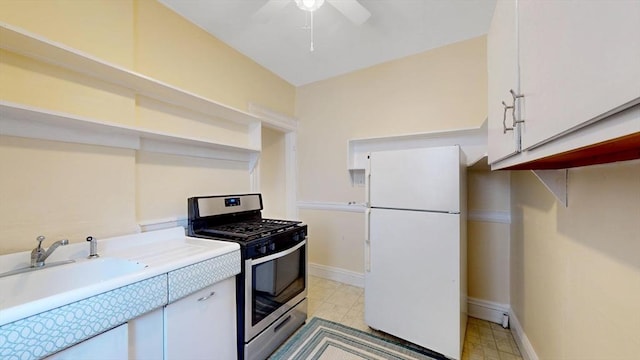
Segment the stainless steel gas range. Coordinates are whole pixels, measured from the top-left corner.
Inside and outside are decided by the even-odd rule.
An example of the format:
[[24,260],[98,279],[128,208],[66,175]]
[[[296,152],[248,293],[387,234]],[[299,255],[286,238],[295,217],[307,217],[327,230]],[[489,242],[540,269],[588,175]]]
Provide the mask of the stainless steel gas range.
[[291,334],[306,321],[307,313],[307,226],[297,221],[266,219],[262,218],[261,212],[263,208],[261,194],[193,197],[188,199],[188,236],[238,242],[241,248],[243,266],[241,273],[236,278],[238,359],[259,360],[265,359]]

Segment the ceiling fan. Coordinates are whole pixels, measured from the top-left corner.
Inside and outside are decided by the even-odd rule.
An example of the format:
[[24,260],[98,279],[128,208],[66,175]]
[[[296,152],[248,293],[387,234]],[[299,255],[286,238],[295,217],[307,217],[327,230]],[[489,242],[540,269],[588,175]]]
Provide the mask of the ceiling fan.
[[[367,21],[371,14],[358,0],[326,0],[326,2],[330,4],[356,25],[360,25]],[[269,0],[253,15],[257,18],[266,20],[290,3],[294,1],[294,0]],[[321,6],[324,0],[295,0],[295,1],[302,10],[312,12]]]

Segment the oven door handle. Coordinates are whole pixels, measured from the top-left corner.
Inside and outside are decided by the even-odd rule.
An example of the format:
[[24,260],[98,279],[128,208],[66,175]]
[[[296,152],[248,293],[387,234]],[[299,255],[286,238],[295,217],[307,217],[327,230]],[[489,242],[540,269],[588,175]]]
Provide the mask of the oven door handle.
[[251,266],[257,265],[266,262],[282,257],[286,256],[296,251],[306,244],[306,239],[301,242],[293,247],[288,249],[268,256],[254,260],[252,259],[250,260]]

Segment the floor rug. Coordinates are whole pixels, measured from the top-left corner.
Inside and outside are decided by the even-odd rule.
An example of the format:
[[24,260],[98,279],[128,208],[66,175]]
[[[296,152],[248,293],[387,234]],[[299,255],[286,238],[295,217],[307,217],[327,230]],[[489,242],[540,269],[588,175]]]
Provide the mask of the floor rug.
[[301,328],[269,358],[273,360],[295,360],[360,360],[364,359],[371,360],[385,359],[412,360],[432,360],[436,358],[382,338],[337,323],[314,317]]

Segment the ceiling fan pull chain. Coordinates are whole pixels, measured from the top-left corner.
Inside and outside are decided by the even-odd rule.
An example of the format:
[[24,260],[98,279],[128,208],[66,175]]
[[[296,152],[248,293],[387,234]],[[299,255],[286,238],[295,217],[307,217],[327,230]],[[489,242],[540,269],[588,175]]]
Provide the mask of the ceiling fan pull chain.
[[305,11],[305,22],[303,27],[301,28],[305,30],[306,30],[310,29],[309,20],[310,12]]
[[313,39],[313,12],[310,12],[310,35],[311,39],[310,44],[310,52],[313,52],[314,50]]

